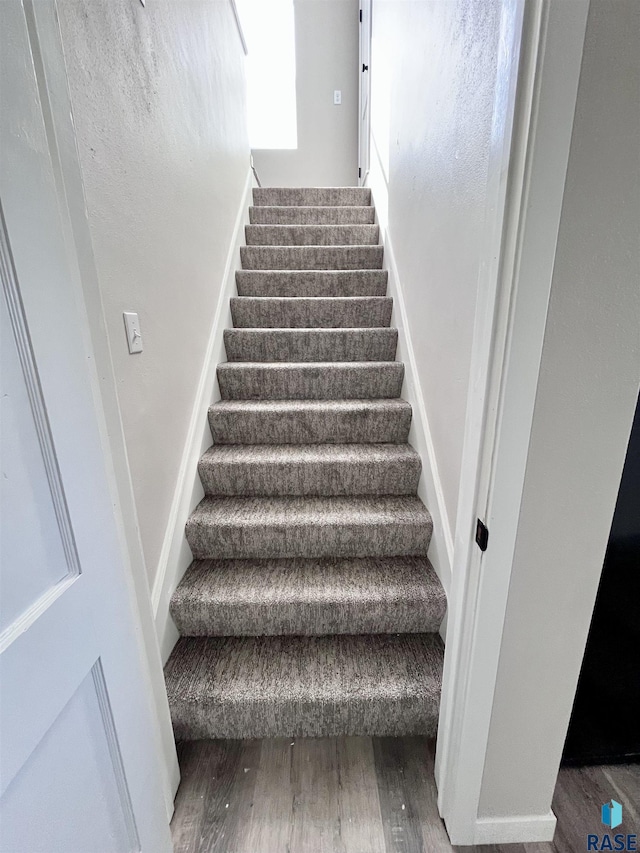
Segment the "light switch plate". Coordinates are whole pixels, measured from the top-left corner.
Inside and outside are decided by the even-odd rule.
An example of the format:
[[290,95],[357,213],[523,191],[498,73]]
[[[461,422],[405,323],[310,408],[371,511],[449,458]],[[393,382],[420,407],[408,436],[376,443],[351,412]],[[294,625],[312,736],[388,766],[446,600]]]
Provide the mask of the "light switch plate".
[[138,314],[133,312],[123,312],[124,321],[127,338],[128,346],[130,354],[140,353],[143,349],[143,345]]
[[333,101],[334,105],[341,105],[341,90],[334,90],[334,97]]

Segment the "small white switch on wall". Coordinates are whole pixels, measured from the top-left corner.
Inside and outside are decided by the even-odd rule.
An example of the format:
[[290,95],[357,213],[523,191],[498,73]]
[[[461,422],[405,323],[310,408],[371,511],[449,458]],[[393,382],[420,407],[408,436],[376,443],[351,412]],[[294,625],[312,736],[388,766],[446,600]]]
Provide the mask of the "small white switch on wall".
[[125,326],[129,351],[132,354],[142,352],[143,346],[138,314],[133,312],[123,312]]
[[334,90],[334,96],[333,101],[334,105],[341,105],[341,90]]

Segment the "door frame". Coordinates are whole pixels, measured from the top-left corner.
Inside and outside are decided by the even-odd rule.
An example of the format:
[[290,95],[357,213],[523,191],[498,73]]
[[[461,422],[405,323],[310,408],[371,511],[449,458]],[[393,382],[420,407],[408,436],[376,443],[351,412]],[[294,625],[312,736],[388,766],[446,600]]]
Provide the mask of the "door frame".
[[[365,186],[370,167],[371,119],[371,89],[370,76],[373,0],[360,0],[359,9],[360,20],[359,25],[358,101],[358,186]],[[363,76],[365,72],[367,76],[366,81],[368,105],[366,129],[363,133],[362,120],[363,94]],[[362,71],[365,59],[368,60],[367,72]]]
[[[503,135],[505,146],[492,152],[483,259],[480,269],[451,582],[436,766],[439,810],[454,845],[551,840],[555,826],[554,814],[526,816],[510,821],[506,838],[504,821],[477,818],[500,650],[553,271],[585,34],[589,0],[566,4],[562,0],[504,1],[503,16],[510,11],[522,21],[519,44],[501,44],[499,62],[509,83],[508,92],[498,90],[493,120],[511,121],[513,130]],[[489,547],[483,554],[475,543],[476,519],[484,521],[489,529]]]
[[87,211],[62,39],[55,0],[22,0],[44,118],[49,151],[54,173],[62,227],[84,322],[81,331],[88,359],[95,412],[103,450],[106,483],[109,490],[123,570],[136,618],[138,637],[143,658],[143,669],[151,710],[151,735],[159,758],[158,767],[167,818],[171,818],[180,777],[178,762],[151,602],[151,597],[141,540],[114,374]]

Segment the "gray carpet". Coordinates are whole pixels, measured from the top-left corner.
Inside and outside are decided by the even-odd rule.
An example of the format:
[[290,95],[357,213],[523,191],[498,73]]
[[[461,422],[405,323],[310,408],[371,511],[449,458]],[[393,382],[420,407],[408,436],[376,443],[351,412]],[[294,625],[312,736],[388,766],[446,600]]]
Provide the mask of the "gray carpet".
[[377,497],[348,496],[205,497],[191,515],[186,526],[186,536],[195,558],[326,557],[392,556],[426,555],[432,533],[432,521],[428,510],[415,495]]
[[404,400],[394,399],[312,400],[227,400],[216,403],[209,409],[209,422],[214,444],[271,444],[384,443],[401,444],[407,441],[411,422],[411,406]]
[[285,361],[301,362],[353,361],[392,361],[395,356],[397,341],[397,330],[383,327],[373,328],[259,328],[226,329],[224,333],[224,341],[228,361],[270,362]]
[[337,444],[301,445],[223,445],[211,447],[200,460],[198,470],[206,495],[294,496],[397,495],[412,495],[416,493],[421,467],[420,457],[409,444]]
[[314,188],[254,188],[253,193],[254,205],[259,206],[371,206],[371,192],[369,188],[355,187],[316,187]]
[[233,636],[416,633],[437,632],[444,616],[446,604],[444,593],[428,560],[423,557],[371,557],[344,559],[201,560],[193,563],[172,599],[171,613],[182,636]]
[[315,225],[356,224],[375,224],[375,209],[370,206],[304,206],[300,205],[290,206],[281,205],[277,206],[262,205],[264,206],[250,206],[249,211],[249,219],[251,224],[311,224]]
[[386,295],[388,274],[386,270],[355,270],[351,271],[339,270],[237,270],[236,275],[236,283],[239,296],[286,297],[338,297],[361,296],[382,296]]
[[177,739],[291,736],[435,734],[437,724],[444,649],[437,633],[446,610],[445,593],[426,556],[432,532],[432,517],[417,496],[421,459],[408,442],[412,407],[400,398],[405,370],[395,359],[398,332],[390,327],[393,301],[386,296],[387,277],[369,190],[364,188],[255,188],[237,280],[238,296],[231,300],[233,327],[223,335],[228,361],[217,368],[221,400],[208,410],[213,443],[197,466],[206,496],[189,517],[185,533],[195,559],[171,599],[171,614],[181,635],[164,671]]
[[350,245],[360,246],[365,245],[377,245],[379,240],[379,229],[377,225],[369,224],[330,224],[312,224],[294,225],[257,224],[245,226],[246,246],[268,245],[273,246],[318,246],[337,245],[341,246]]
[[390,326],[393,302],[391,298],[382,297],[286,297],[235,297],[231,299],[231,311],[234,327],[239,328],[354,328],[386,327]]
[[398,635],[364,635],[186,638],[180,639],[166,668],[166,679],[177,739],[303,736],[436,734],[442,666],[442,643],[437,634],[402,634]]
[[222,400],[243,399],[281,400],[286,399],[343,399],[396,398],[400,396],[404,374],[404,365],[396,362],[335,362],[313,363],[278,363],[228,362],[218,366],[217,374]]
[[333,245],[335,246],[246,246],[240,248],[241,263],[244,269],[253,270],[339,270],[381,269],[383,260],[383,247],[374,245],[352,246]]

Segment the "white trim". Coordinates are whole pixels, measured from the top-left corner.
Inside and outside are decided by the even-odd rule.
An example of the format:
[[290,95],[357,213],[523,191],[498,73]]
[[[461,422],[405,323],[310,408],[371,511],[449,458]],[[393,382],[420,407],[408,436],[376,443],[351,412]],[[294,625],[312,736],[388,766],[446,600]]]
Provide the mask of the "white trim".
[[187,519],[204,494],[197,472],[198,461],[211,442],[207,416],[209,406],[220,398],[216,374],[218,364],[226,360],[223,336],[224,329],[231,327],[230,299],[235,293],[235,272],[238,266],[240,246],[244,244],[244,227],[248,222],[248,209],[251,202],[252,173],[249,169],[243,190],[226,261],[222,284],[207,346],[190,421],[152,591],[151,600],[162,661],[165,663],[178,638],[178,633],[169,613],[170,598],[192,560],[192,556],[186,540],[184,530]]
[[[371,93],[370,70],[371,60],[373,0],[360,0],[359,7],[360,20],[359,25],[358,93],[358,163],[359,173],[358,182],[359,186],[366,186],[370,171],[371,147]],[[366,132],[363,133],[362,113],[363,109],[363,74],[362,67],[365,63],[365,59],[368,64],[366,83],[368,89],[367,96],[368,107],[367,111]],[[369,31],[365,32],[365,25]]]
[[412,406],[412,418],[409,440],[422,459],[422,475],[419,482],[418,495],[430,511],[434,526],[429,552],[429,557],[447,594],[451,586],[451,573],[453,557],[453,538],[431,432],[418,372],[415,354],[410,334],[406,306],[388,227],[388,191],[377,149],[374,143],[371,147],[375,157],[367,182],[372,192],[372,200],[376,208],[376,220],[380,229],[380,241],[384,247],[384,267],[388,272],[388,295],[393,298],[393,311],[391,323],[398,331],[397,359],[404,363],[405,371],[402,395]]
[[398,360],[404,362],[405,372],[403,387],[403,397],[411,403],[413,411],[409,440],[425,462],[419,483],[418,494],[430,511],[434,522],[434,530],[429,552],[430,558],[446,591],[450,589],[453,554],[453,537],[431,432],[418,372],[416,358],[409,329],[407,311],[390,235],[385,227],[383,241],[385,247],[384,264],[389,273],[388,293],[394,300],[392,324],[398,329]]
[[[519,74],[512,150],[508,159],[509,176],[505,223],[499,247],[500,264],[497,285],[478,310],[454,557],[453,580],[436,767],[439,806],[453,845],[476,844],[480,831],[483,844],[510,841],[543,840],[526,835],[529,824],[550,830],[550,819],[537,816],[478,818],[482,783],[507,598],[546,319],[586,25],[588,0],[567,4],[559,0],[538,0],[525,6],[522,46],[523,60]],[[489,550],[483,555],[472,545],[472,528],[476,515],[486,518],[490,531]]]
[[553,841],[556,825],[556,818],[551,810],[546,814],[541,815],[519,816],[504,818],[480,818],[476,820],[474,839],[474,845],[549,842]]
[[[499,67],[506,68],[509,85],[504,91],[497,86],[493,109],[493,137],[500,144],[492,146],[489,159],[483,248],[478,277],[477,298],[467,402],[452,571],[453,578],[448,610],[448,622],[435,770],[439,809],[442,816],[449,814],[447,806],[452,788],[465,787],[465,781],[457,778],[458,727],[465,700],[470,658],[475,640],[473,630],[476,584],[482,556],[474,541],[473,529],[477,516],[486,521],[482,493],[488,480],[483,463],[492,464],[486,455],[486,447],[492,443],[491,421],[487,414],[496,410],[495,400],[502,375],[492,376],[492,364],[500,366],[498,329],[500,325],[499,303],[505,290],[508,296],[511,289],[500,281],[499,265],[502,260],[503,225],[507,202],[507,180],[513,173],[513,162],[518,150],[511,146],[521,42],[528,37],[523,32],[524,2],[518,0],[503,5],[501,23],[502,33],[507,22],[511,27],[510,37],[500,39]],[[464,813],[469,834],[477,814],[477,804]],[[452,843],[474,843],[458,841]]]

